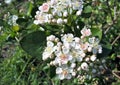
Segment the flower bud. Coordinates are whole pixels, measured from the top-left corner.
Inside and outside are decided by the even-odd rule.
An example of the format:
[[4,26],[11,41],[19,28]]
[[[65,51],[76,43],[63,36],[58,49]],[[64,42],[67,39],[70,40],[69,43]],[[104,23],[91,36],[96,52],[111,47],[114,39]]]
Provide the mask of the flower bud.
[[75,62],[74,64],[73,62],[71,65],[71,68],[75,68],[76,66]]
[[94,69],[93,68],[92,73],[96,73],[96,69]]
[[63,14],[64,17],[67,17],[68,16],[68,12],[66,10]]
[[96,56],[94,55],[93,54],[90,58],[91,61],[95,61],[96,60]]
[[56,19],[52,19],[52,22],[55,23],[56,21]]
[[99,48],[98,53],[102,53],[102,49],[100,49]]
[[89,58],[85,58],[85,60],[86,62],[90,60]]
[[64,23],[67,23],[69,21],[66,19],[64,19]]
[[76,76],[76,72],[72,72],[72,76]]
[[57,20],[57,24],[62,24],[63,22],[64,21],[60,18],[58,19]]
[[92,51],[92,47],[88,47],[88,52],[91,52]]
[[77,17],[78,16],[81,15],[82,10],[80,10],[76,12]]
[[83,70],[87,70],[88,68],[88,64],[85,62],[84,61],[81,65],[81,67]]

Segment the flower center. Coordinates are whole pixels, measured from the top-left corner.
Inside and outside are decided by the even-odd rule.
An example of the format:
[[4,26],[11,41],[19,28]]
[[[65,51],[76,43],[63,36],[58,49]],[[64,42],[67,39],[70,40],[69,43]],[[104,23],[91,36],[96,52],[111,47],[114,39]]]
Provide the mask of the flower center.
[[47,10],[48,9],[48,5],[46,3],[43,7],[43,10]]
[[51,52],[52,50],[52,48],[51,47],[47,47],[46,50],[47,52]]
[[61,60],[65,60],[67,57],[67,56],[63,54],[60,56]]
[[65,75],[69,74],[68,73],[68,71],[67,70],[63,70],[62,74]]

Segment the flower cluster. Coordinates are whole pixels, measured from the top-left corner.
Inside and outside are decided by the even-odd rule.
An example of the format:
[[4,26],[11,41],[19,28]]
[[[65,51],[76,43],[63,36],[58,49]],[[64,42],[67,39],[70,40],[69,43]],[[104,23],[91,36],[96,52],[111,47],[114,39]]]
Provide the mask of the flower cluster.
[[51,59],[50,65],[55,65],[57,67],[56,70],[56,74],[57,74],[59,79],[63,80],[64,79],[70,79],[73,77],[71,76],[76,76],[77,72],[79,72],[81,70],[88,71],[89,69],[89,64],[90,62],[94,62],[96,59],[97,52],[98,53],[102,53],[102,48],[100,44],[99,46],[99,39],[98,39],[94,37],[92,37],[92,35],[91,30],[85,27],[81,30],[81,32],[82,36],[80,37],[74,37],[74,35],[70,33],[61,35],[61,39],[58,38],[53,35],[48,36],[47,39],[47,45],[43,53],[43,55],[42,59],[44,60]]
[[44,3],[40,6],[38,11],[37,11],[35,16],[36,20],[34,20],[34,23],[37,24],[52,23],[63,24],[68,22],[68,18],[73,14],[76,14],[77,16],[81,15],[82,10],[83,6],[83,1],[81,0],[51,0],[47,1],[46,3]]
[[14,25],[12,26],[17,25],[17,22],[16,22],[18,18],[18,16],[17,15],[13,15],[9,17],[8,24],[10,25]]

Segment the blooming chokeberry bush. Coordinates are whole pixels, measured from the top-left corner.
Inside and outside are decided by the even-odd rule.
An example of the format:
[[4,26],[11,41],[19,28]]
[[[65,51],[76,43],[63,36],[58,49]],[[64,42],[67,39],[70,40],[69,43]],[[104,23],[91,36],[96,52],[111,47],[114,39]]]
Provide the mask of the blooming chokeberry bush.
[[120,83],[119,81],[120,77],[119,73],[120,69],[120,45],[119,41],[120,37],[120,29],[119,31],[120,23],[120,4],[119,0],[23,0],[2,0],[0,3],[0,63],[0,85],[4,85],[8,84],[15,85],[71,85],[119,85]]

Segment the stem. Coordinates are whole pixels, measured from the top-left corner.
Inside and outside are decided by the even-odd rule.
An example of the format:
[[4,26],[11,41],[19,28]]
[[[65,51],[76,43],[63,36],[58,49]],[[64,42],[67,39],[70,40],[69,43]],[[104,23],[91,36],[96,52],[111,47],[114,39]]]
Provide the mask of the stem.
[[25,69],[27,66],[31,58],[29,58],[22,70],[16,81],[16,85],[19,79],[20,79],[22,75],[25,70]]
[[51,78],[49,76],[45,71],[43,71],[45,75],[46,75],[48,79],[50,84],[48,85],[55,85]]
[[[119,79],[120,79],[120,76],[117,75],[115,71],[112,71],[112,74]],[[120,71],[117,72],[120,73]]]
[[104,33],[105,35],[107,33],[113,24],[113,22],[110,26],[109,24],[108,26]]
[[60,80],[60,85],[62,85],[63,81],[64,80]]
[[[108,11],[109,10],[112,21],[110,25],[109,25],[104,28],[107,28],[104,33],[105,34],[108,32],[112,25],[116,23],[117,19],[118,16],[119,18],[119,14],[117,14],[116,10],[117,12],[117,8],[118,7],[114,6],[114,16],[112,16],[112,12],[110,8],[110,6],[108,2],[108,0],[106,2],[108,7]],[[115,2],[114,1],[114,3],[115,3]]]
[[120,35],[118,35],[112,43],[111,45],[114,45],[116,41],[120,38]]

